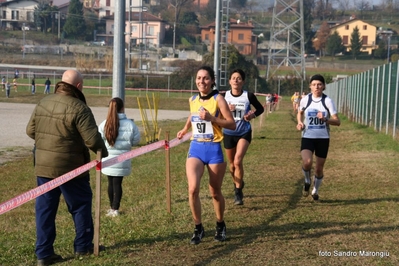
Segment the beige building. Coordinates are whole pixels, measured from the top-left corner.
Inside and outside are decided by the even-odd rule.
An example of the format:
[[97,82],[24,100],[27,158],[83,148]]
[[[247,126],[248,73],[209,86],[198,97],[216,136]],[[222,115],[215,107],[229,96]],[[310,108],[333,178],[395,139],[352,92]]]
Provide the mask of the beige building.
[[[115,5],[116,1],[114,0],[81,0],[83,3],[84,7],[88,8],[92,8],[94,11],[95,9],[98,14],[99,18],[106,16],[109,16],[114,15],[115,11]],[[138,12],[147,10],[148,9],[144,6],[147,4],[154,6],[160,4],[160,0],[152,0],[148,1],[142,0],[124,0],[125,2],[125,8],[126,12],[129,12],[129,8],[131,12]]]
[[22,1],[15,0],[11,1],[7,1],[0,4],[0,19],[1,25],[0,25],[2,29],[10,29],[12,30],[21,29],[24,24],[26,28],[27,27],[33,25],[34,19],[34,9],[38,4],[38,0],[30,0]]
[[330,28],[330,34],[333,34],[336,30],[341,37],[343,41],[343,45],[346,47],[346,51],[349,52],[351,44],[351,35],[356,26],[358,28],[361,40],[362,40],[362,52],[367,52],[368,54],[372,54],[372,51],[377,48],[376,42],[377,34],[377,27],[365,22],[355,18],[340,24],[335,25]]
[[[141,43],[145,43],[147,48],[155,48],[160,47],[164,39],[165,35],[165,22],[161,19],[153,15],[146,12],[131,12],[130,17],[130,30],[129,27],[129,13],[126,14],[126,24],[125,32],[129,33],[130,31],[131,35],[127,34],[125,36],[125,43],[127,44],[131,43],[132,47],[136,47]],[[114,29],[114,15],[105,17],[106,23],[106,34],[98,34],[97,36],[107,40],[107,43],[113,43]]]

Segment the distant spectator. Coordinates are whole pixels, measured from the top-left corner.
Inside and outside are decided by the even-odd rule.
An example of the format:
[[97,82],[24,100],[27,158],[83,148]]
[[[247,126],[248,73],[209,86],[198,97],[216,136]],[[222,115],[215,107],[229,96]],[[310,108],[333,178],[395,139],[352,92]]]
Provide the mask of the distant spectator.
[[279,99],[281,99],[281,96],[276,93],[275,92],[272,96],[272,108],[274,112],[277,109],[278,105]]
[[2,78],[2,90],[3,92],[6,88],[6,79],[4,75]]
[[35,84],[35,79],[33,76],[31,83],[31,88],[32,94],[35,94],[36,89]]
[[50,88],[51,82],[49,78],[47,78],[47,80],[45,82],[45,87],[44,94],[49,94],[50,92]]
[[299,95],[299,92],[296,92],[292,95],[291,100],[293,108],[293,112],[295,115],[298,110],[300,99],[301,99]]
[[15,92],[17,92],[17,78],[14,78],[13,81],[13,87]]
[[19,70],[17,69],[15,69],[15,73],[14,78],[17,79],[19,78]]
[[6,97],[9,98],[10,96],[11,86],[10,82],[7,81],[6,86]]
[[266,101],[265,110],[271,112],[272,110],[271,111],[272,100],[272,96],[269,92],[266,96],[265,100],[266,98]]
[[275,93],[273,93],[271,94],[271,98],[270,102],[271,100],[270,109],[270,113],[274,111],[275,110],[276,100],[276,96],[277,94]]

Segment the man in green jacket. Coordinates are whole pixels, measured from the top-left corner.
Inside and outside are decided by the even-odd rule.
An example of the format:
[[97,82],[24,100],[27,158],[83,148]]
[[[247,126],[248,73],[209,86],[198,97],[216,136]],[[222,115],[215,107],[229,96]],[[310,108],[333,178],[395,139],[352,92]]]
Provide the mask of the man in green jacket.
[[[55,93],[44,98],[38,103],[33,112],[26,129],[27,136],[35,140],[35,173],[37,177],[37,185],[40,186],[89,162],[90,158],[89,149],[95,152],[102,150],[102,157],[108,156],[108,152],[99,132],[95,119],[82,93],[83,81],[82,75],[78,71],[72,70],[66,70],[62,76],[62,80],[55,85]],[[93,253],[92,191],[90,185],[90,177],[88,171],[59,186],[43,194],[36,199],[35,207],[36,223],[36,234],[37,238],[35,252],[38,259],[38,265],[49,265],[63,258],[56,254],[53,247],[56,236],[55,220],[61,193],[66,201],[68,209],[72,216],[74,222],[76,234],[74,242],[74,251],[77,256]]]

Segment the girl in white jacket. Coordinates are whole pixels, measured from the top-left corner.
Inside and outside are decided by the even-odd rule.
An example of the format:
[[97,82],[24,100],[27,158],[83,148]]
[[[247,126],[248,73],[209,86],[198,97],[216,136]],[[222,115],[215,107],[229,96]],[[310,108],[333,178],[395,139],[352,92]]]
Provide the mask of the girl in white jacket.
[[[112,99],[109,104],[109,108],[106,120],[99,125],[99,130],[105,143],[109,153],[109,156],[103,159],[104,161],[130,151],[132,146],[137,145],[140,140],[140,133],[138,128],[132,119],[128,119],[124,111],[124,104],[122,99],[116,97]],[[119,209],[122,196],[122,183],[123,177],[129,175],[131,172],[131,160],[126,160],[126,161],[112,165],[102,169],[102,173],[108,176],[108,194],[111,209],[108,209],[107,216],[114,217],[119,215]]]

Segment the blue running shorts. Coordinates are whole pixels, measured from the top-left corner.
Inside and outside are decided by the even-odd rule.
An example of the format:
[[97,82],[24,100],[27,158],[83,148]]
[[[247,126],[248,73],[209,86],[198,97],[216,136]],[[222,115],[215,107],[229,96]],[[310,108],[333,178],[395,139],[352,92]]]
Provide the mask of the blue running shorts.
[[188,152],[187,158],[196,158],[202,161],[205,165],[212,164],[216,164],[223,163],[224,161],[224,156],[220,142],[202,142],[192,141]]

